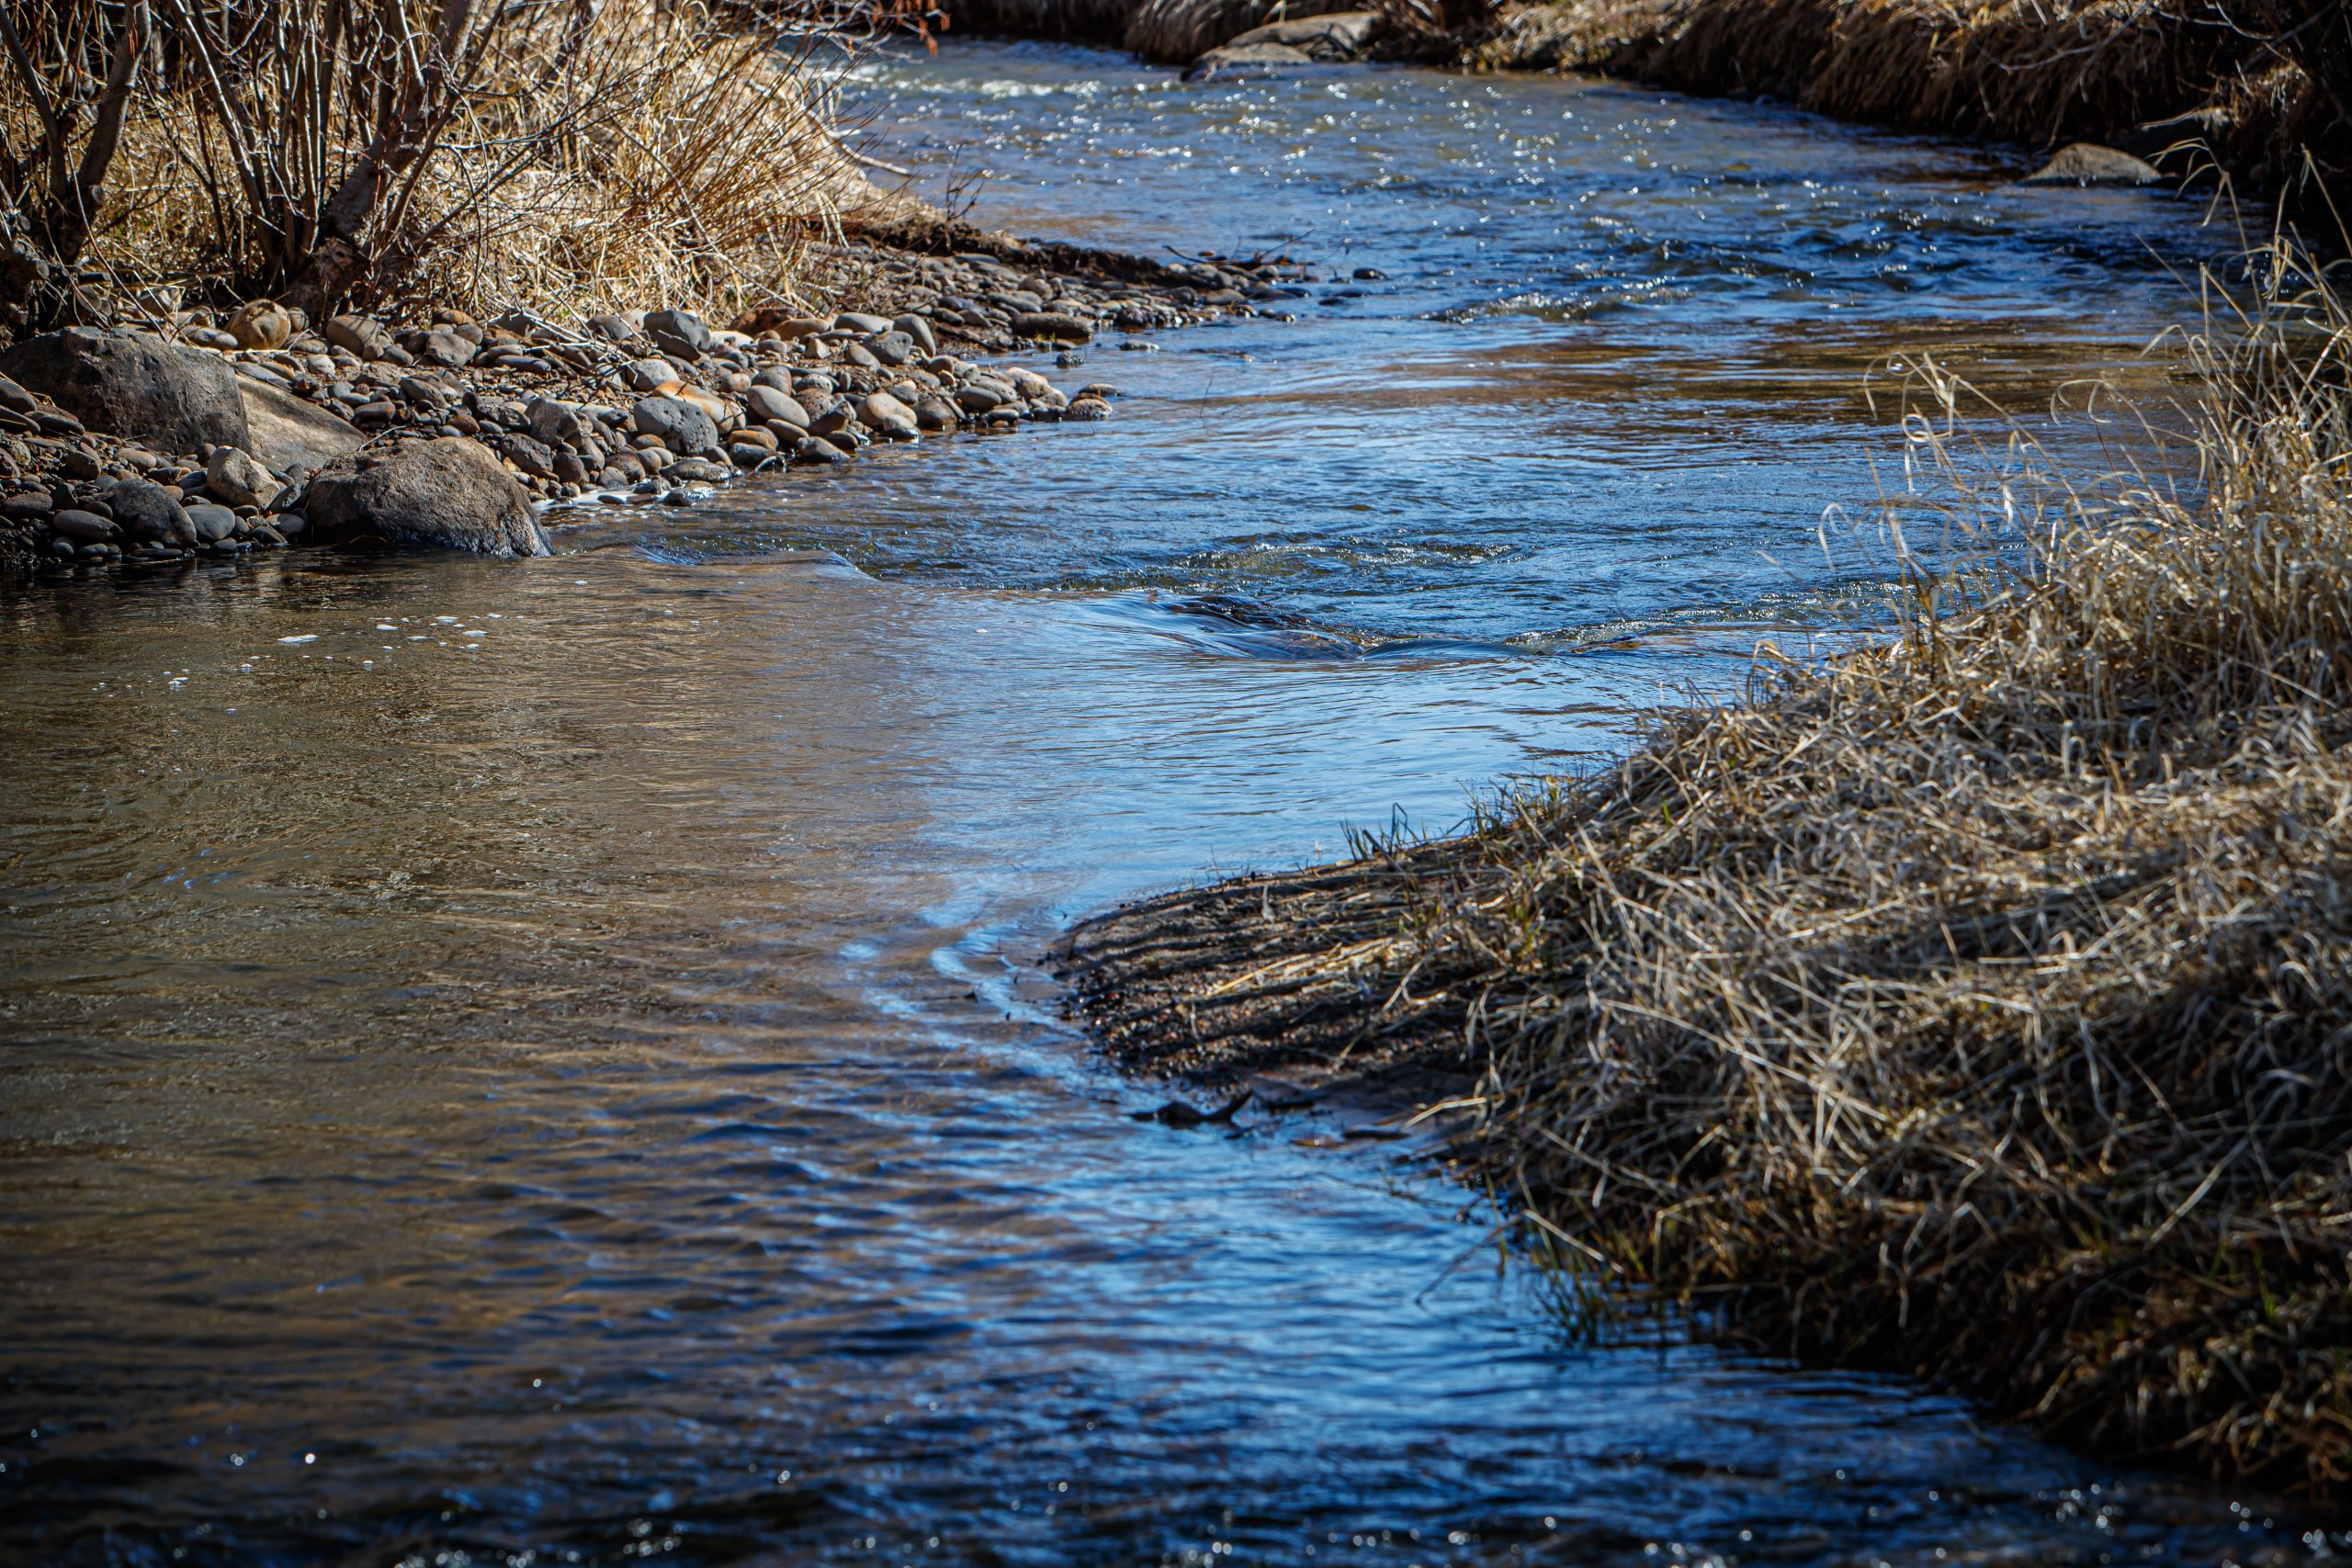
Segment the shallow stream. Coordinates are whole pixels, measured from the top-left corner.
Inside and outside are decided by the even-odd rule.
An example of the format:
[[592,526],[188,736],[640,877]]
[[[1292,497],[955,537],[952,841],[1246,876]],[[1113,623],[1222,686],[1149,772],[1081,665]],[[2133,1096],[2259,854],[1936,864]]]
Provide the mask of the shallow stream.
[[703,508],[565,513],[550,561],[277,559],[40,585],[0,597],[6,967],[0,1004],[0,1560],[27,1562],[1555,1563],[2210,1562],[2312,1559],[2327,1543],[2268,1503],[2072,1457],[1902,1381],[1804,1371],[1633,1321],[1581,1335],[1495,1254],[1462,1194],[1391,1149],[1303,1147],[1312,1118],[1188,1134],[1127,1118],[1165,1096],[1092,1065],[1034,959],[1072,918],[1190,876],[1340,854],[1349,828],[1449,827],[1479,785],[1606,757],[1662,693],[1733,688],[1758,637],[1798,644],[1873,623],[1888,565],[1848,538],[1823,558],[1824,507],[1866,511],[1898,445],[1856,389],[1882,355],[1933,348],[2029,412],[2071,378],[2111,369],[2160,387],[2133,355],[2190,297],[2176,269],[2220,248],[2194,209],[2138,194],[2024,194],[1985,151],[1590,83],[1366,72],[1194,88],[1101,52],[951,40],[854,79],[876,152],[942,195],[985,158],[975,217],[1027,233],[1242,253],[1285,243],[1329,275],[1278,320],[1161,334],[1155,353],[1096,344],[1079,376],[1124,388],[1114,421],[925,444],[830,475],[751,483]]

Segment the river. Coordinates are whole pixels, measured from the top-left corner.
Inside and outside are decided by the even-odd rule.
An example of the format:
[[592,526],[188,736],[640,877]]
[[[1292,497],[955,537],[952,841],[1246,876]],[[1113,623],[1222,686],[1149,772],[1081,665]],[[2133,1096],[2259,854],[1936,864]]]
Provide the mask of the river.
[[1906,1381],[1817,1371],[1690,1340],[1669,1321],[1563,1322],[1527,1269],[1502,1269],[1466,1196],[1392,1147],[1307,1147],[1313,1117],[1184,1133],[1127,1117],[1165,1096],[1093,1064],[1035,960],[1072,918],[1184,878],[1343,853],[1349,828],[1447,828],[1483,784],[1607,758],[1663,694],[1734,689],[1755,640],[1848,637],[1882,620],[1887,557],[1822,513],[1865,512],[1900,450],[1856,389],[1882,355],[1931,347],[2029,414],[2074,377],[2162,379],[2134,355],[2190,298],[2176,268],[2218,248],[2193,207],[2132,193],[2022,193],[1984,150],[1592,83],[1364,71],[1195,88],[1103,52],[955,39],[864,66],[842,88],[876,153],[1015,231],[1243,253],[1284,243],[1324,271],[1288,314],[1091,348],[1083,375],[1122,387],[1117,419],[888,452],[844,473],[748,483],[708,507],[560,513],[555,558],[527,563],[311,557],[42,583],[0,596],[7,963],[0,994],[0,1558],[13,1562],[1688,1563],[2203,1562],[2316,1558],[2329,1541],[2266,1502],[2066,1454]]

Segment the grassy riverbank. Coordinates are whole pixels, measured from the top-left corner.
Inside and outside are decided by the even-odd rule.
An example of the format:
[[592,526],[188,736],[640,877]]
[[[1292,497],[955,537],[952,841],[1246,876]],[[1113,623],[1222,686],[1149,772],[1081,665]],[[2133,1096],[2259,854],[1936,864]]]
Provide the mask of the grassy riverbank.
[[[1467,1173],[1505,1198],[1536,1250],[1594,1282],[1668,1292],[1775,1349],[1928,1375],[2086,1445],[2328,1491],[2352,1478],[2352,497],[2344,482],[2347,323],[2343,306],[2279,263],[2267,286],[2279,303],[2249,333],[2233,321],[2195,341],[2199,486],[2049,487],[2016,523],[2030,564],[1974,580],[1920,578],[1899,639],[1820,665],[1763,660],[1749,702],[1669,715],[1617,770],[1498,804],[1464,838],[1383,848],[1350,863],[1170,896],[1079,933],[1084,1005],[1124,1060],[1227,1079],[1268,1067],[1325,1077],[1447,1072],[1479,1116]],[[1907,429],[1918,458],[1935,457],[1948,412],[1931,403]],[[1979,500],[1996,513],[2028,494],[2016,483]]]
[[1489,67],[1592,70],[1695,93],[1770,95],[1838,118],[2007,139],[2035,147],[2084,139],[2128,148],[2183,177],[2217,167],[2242,182],[2277,190],[2319,217],[2352,175],[2352,11],[2330,0],[2259,0],[2208,8],[2078,0],[2028,6],[1986,0],[1541,0],[1503,5],[1463,37],[1470,62]]

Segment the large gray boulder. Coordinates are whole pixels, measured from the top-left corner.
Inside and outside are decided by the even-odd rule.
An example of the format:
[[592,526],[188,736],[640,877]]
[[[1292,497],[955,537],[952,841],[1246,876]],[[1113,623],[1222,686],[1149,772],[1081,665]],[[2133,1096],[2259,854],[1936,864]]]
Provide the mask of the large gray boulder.
[[250,439],[238,445],[268,468],[283,474],[295,469],[316,470],[366,444],[367,436],[356,426],[279,387],[253,378],[238,378],[238,389],[247,419]]
[[10,348],[0,359],[0,373],[47,397],[90,429],[124,437],[162,453],[191,453],[207,445],[247,446],[248,424],[236,378],[228,362],[209,352],[176,345],[148,334],[74,328],[33,337]]
[[373,542],[398,548],[458,549],[499,557],[545,556],[550,552],[534,517],[527,494],[491,450],[466,436],[407,441],[340,457],[310,481],[304,503],[312,536],[330,545]]

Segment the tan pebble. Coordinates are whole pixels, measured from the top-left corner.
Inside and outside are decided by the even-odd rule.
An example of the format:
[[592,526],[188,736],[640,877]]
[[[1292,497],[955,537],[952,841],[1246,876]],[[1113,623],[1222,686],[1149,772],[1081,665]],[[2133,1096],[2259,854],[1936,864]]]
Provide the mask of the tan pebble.
[[293,334],[295,328],[291,313],[275,301],[264,299],[247,302],[232,314],[226,329],[241,347],[249,350],[274,350],[283,347]]

